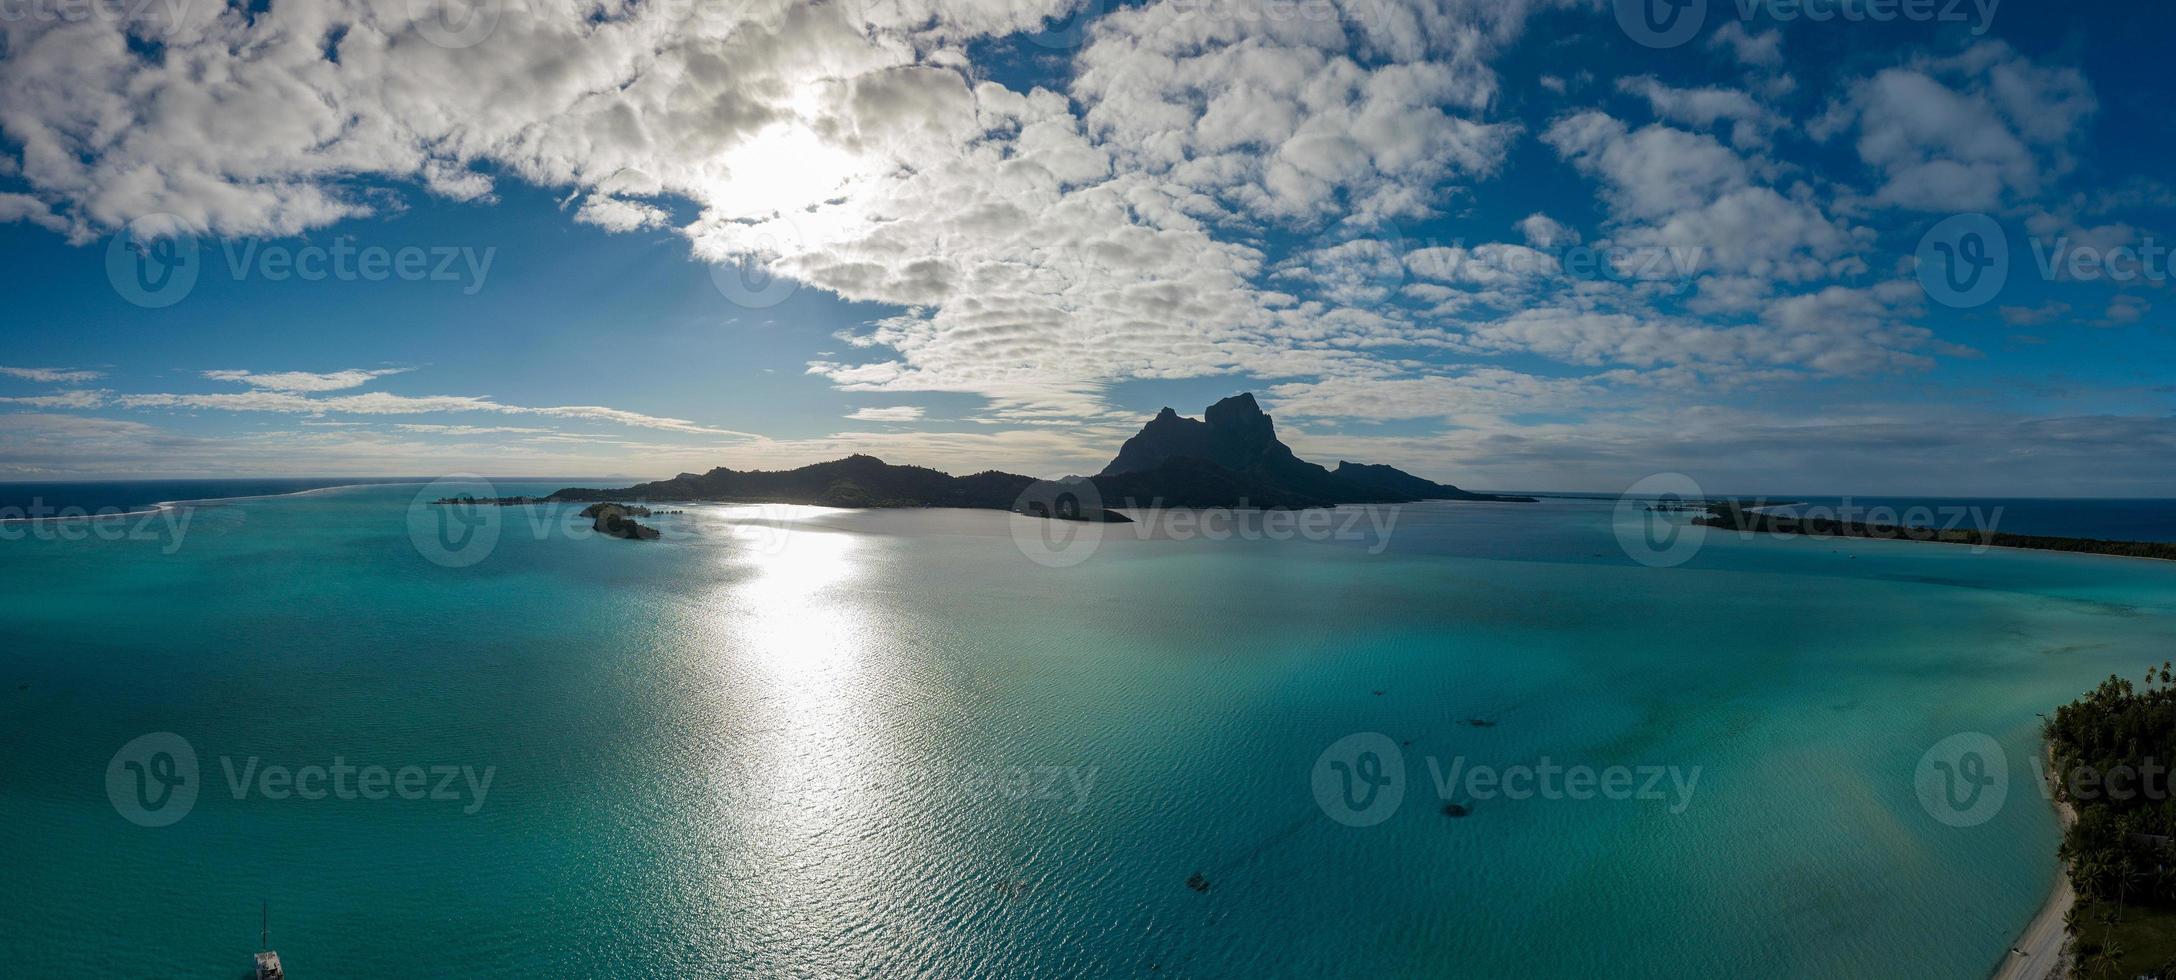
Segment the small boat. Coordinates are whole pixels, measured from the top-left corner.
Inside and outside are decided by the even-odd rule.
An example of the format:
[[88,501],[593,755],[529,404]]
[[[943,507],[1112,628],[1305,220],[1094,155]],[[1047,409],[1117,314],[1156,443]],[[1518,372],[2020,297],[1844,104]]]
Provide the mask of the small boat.
[[255,980],[284,980],[284,973],[278,952],[269,950],[268,901],[261,910],[261,950],[255,954]]

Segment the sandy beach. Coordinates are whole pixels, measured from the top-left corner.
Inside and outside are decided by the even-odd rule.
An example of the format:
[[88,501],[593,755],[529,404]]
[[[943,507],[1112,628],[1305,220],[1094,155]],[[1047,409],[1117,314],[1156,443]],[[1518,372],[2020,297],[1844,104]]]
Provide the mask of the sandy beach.
[[[2055,884],[2046,902],[2005,954],[2002,964],[1991,974],[1997,980],[2038,980],[2061,975],[2064,958],[2063,952],[2066,938],[2065,917],[2075,903],[2076,897],[2068,875],[2067,866],[2059,869]],[[2074,807],[2056,798],[2054,803],[2061,827],[2067,830],[2077,819]],[[2052,760],[2046,780],[2055,779]],[[2046,786],[2052,798],[2053,785]]]

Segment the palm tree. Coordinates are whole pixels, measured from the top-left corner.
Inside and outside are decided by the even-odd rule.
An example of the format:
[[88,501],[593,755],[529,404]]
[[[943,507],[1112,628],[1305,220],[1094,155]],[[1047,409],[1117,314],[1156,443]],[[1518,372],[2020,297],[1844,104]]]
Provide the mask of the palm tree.
[[2109,863],[2106,855],[2096,850],[2079,855],[2073,867],[2073,877],[2080,891],[2092,897],[2105,897],[2110,873]]

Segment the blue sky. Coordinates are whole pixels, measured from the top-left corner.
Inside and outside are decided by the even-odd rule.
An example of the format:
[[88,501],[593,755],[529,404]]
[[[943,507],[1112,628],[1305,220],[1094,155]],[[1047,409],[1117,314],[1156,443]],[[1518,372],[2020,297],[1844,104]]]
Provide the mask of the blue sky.
[[2163,5],[1697,3],[1643,22],[1642,0],[1579,2],[888,0],[813,5],[484,0],[468,22],[420,20],[407,2],[221,5],[153,0],[82,17],[25,16],[0,23],[0,253],[10,274],[0,374],[0,479],[277,474],[663,475],[713,466],[784,467],[859,451],[960,471],[1092,472],[1147,415],[1255,390],[1303,455],[1380,461],[1477,488],[1611,490],[1673,470],[1721,492],[2168,495],[2176,483],[2168,282],[2176,190],[2163,180],[2176,136],[2165,62],[2176,19]]

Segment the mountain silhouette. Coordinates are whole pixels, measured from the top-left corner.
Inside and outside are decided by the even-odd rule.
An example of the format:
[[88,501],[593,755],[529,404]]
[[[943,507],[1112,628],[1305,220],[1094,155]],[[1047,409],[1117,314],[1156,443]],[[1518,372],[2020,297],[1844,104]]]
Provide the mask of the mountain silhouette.
[[1227,506],[1302,507],[1444,499],[1528,502],[1532,499],[1477,494],[1417,477],[1390,466],[1341,462],[1336,472],[1301,459],[1277,438],[1273,417],[1263,412],[1251,393],[1240,393],[1210,405],[1199,420],[1183,417],[1167,406],[1123,444],[1118,454],[1094,480],[1107,502],[1122,506],[1152,506],[1148,501],[1162,499],[1162,506],[1183,507]]
[[1244,392],[1210,405],[1202,419],[1185,418],[1166,407],[1123,444],[1116,458],[1095,477],[1053,482],[991,470],[959,478],[927,467],[892,465],[872,456],[858,455],[783,471],[738,471],[725,468],[617,489],[566,488],[549,496],[554,501],[677,501],[775,502],[842,507],[952,507],[1009,510],[1068,519],[1126,521],[1125,516],[1095,507],[1055,507],[1043,498],[1094,499],[1081,492],[1091,486],[1104,505],[1118,507],[1299,509],[1354,503],[1389,503],[1436,499],[1530,502],[1532,498],[1477,494],[1414,476],[1390,466],[1341,462],[1336,472],[1300,459],[1277,438],[1273,420]]

